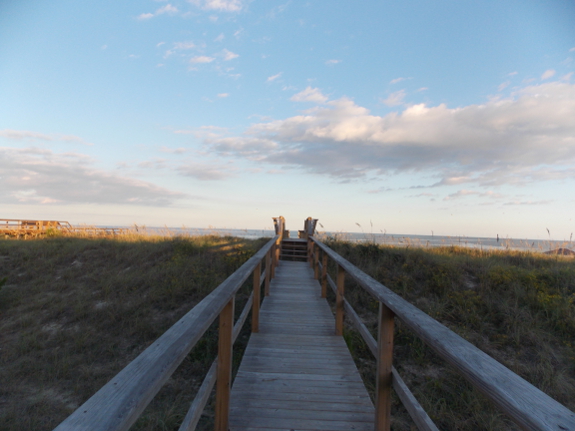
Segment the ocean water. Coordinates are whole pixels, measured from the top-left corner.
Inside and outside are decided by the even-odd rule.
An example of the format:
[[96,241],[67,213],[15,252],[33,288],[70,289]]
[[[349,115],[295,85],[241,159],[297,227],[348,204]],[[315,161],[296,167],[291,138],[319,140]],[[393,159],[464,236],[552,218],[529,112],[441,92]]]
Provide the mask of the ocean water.
[[[513,238],[500,238],[456,236],[423,235],[368,233],[344,232],[327,232],[319,231],[316,235],[320,239],[334,238],[351,242],[383,244],[400,247],[424,247],[459,246],[489,250],[529,250],[539,252],[554,250],[558,248],[575,248],[575,242],[569,241],[545,240]],[[233,236],[250,239],[265,237],[273,237],[275,231],[264,229],[223,229],[209,228],[205,229],[197,228],[165,228],[147,227],[138,229],[151,235],[212,235]],[[297,230],[290,232],[290,237],[297,238]]]

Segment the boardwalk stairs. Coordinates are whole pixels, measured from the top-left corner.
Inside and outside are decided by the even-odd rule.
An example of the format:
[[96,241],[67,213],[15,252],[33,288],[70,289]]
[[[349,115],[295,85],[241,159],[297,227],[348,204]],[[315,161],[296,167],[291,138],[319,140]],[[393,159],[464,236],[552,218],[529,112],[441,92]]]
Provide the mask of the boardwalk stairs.
[[[218,356],[209,369],[179,429],[183,431],[194,431],[215,386],[215,427],[217,431],[341,430],[390,431],[391,390],[395,392],[419,430],[438,430],[393,366],[394,319],[400,319],[405,327],[418,337],[493,402],[498,409],[524,430],[575,431],[575,414],[348,262],[315,237],[315,220],[307,219],[297,241],[290,240],[283,217],[275,218],[276,236],[210,294],[199,303],[57,427],[58,431],[71,430],[115,431],[128,430],[215,320],[219,320]],[[342,337],[344,316],[364,340],[376,359],[375,393],[372,401]],[[378,332],[374,339],[345,297],[346,279],[366,290],[379,303]],[[250,315],[252,333],[233,384],[231,371],[232,345]],[[234,299],[237,291],[247,283],[254,289],[239,318],[234,319]],[[325,299],[328,287],[335,293],[335,316]],[[306,247],[305,260],[300,248],[294,253],[295,245]]]

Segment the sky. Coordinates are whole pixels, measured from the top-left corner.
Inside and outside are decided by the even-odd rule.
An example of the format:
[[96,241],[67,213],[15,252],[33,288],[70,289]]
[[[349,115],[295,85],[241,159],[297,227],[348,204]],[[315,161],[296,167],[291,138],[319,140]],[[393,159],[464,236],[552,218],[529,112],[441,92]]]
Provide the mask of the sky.
[[301,229],[307,216],[318,218],[324,231],[550,239],[569,239],[575,228],[575,2],[569,0],[456,1],[452,0],[350,1],[238,0],[16,1],[0,0],[0,218],[66,220],[75,224],[272,229],[272,217],[283,215],[290,230]]

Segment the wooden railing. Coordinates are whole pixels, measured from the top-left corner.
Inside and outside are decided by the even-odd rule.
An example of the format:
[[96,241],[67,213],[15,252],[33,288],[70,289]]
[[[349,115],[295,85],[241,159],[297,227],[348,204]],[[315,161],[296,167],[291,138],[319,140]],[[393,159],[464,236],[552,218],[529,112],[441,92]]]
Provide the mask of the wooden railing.
[[[195,429],[207,402],[212,389],[216,382],[215,427],[216,431],[228,431],[228,425],[233,343],[238,336],[251,309],[252,313],[252,332],[258,332],[261,288],[263,283],[265,296],[269,295],[269,285],[279,258],[279,253],[285,222],[282,216],[277,221],[278,234],[212,292],[185,315],[57,427],[57,431],[87,430],[96,431],[127,431],[214,321],[219,317],[218,356],[210,368],[181,426],[180,431]],[[253,291],[241,314],[234,325],[234,311],[235,295],[253,273]]]
[[3,219],[0,219],[0,235],[4,235],[10,237],[36,238],[45,236],[51,230],[56,231],[63,235],[80,235],[93,237],[94,236],[112,236],[127,232],[130,229],[120,228],[110,228],[90,226],[72,226],[68,221],[44,220]]
[[[392,386],[420,430],[438,430],[407,387],[392,364],[394,319],[398,319],[441,357],[454,367],[457,371],[523,429],[534,430],[575,431],[575,414],[431,317],[420,310],[365,273],[315,238],[311,236],[308,241],[309,261],[313,268],[316,279],[321,280],[322,296],[326,296],[328,284],[336,294],[336,319],[335,332],[342,335],[344,312],[359,332],[377,361],[375,430],[390,430],[390,392]],[[344,284],[347,275],[379,302],[378,336],[376,341],[352,307],[345,299]],[[335,282],[327,271],[329,257],[334,262],[337,269]]]

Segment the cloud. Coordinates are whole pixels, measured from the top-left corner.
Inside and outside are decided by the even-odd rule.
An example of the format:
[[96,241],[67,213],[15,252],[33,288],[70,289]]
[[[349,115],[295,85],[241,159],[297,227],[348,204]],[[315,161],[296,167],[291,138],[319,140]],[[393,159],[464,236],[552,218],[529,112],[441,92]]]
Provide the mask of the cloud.
[[271,82],[277,79],[281,76],[283,72],[281,72],[277,74],[272,76],[268,77],[266,81],[269,82]]
[[569,48],[569,52],[575,52],[575,47],[574,47],[570,49]]
[[140,14],[137,18],[139,20],[148,20],[154,17],[159,15],[166,14],[166,13],[172,15],[178,13],[179,11],[177,7],[170,5],[172,4],[168,4],[164,6],[163,6],[158,9],[153,13],[144,13]]
[[382,100],[383,103],[388,106],[397,106],[403,104],[403,98],[404,100],[406,94],[404,90],[400,90],[398,91],[390,94],[387,99]]
[[30,131],[22,131],[9,129],[0,130],[0,137],[3,137],[12,140],[20,141],[25,140],[56,141],[61,141],[69,143],[76,143],[84,145],[92,145],[81,138],[77,136],[72,135],[50,134],[46,134]]
[[369,110],[346,98],[330,101],[301,115],[253,124],[240,136],[228,136],[212,135],[203,139],[207,148],[218,154],[246,158],[256,162],[295,168],[340,179],[364,178],[368,175],[384,175],[405,172],[426,172],[438,178],[437,186],[468,183],[489,187],[502,184],[523,185],[546,180],[563,181],[575,177],[575,85],[564,82],[549,82],[524,88],[507,97],[491,100],[484,104],[450,108],[443,104],[437,106],[413,105],[384,116],[371,115]]
[[239,12],[243,7],[242,1],[238,0],[187,0],[192,4],[193,4],[202,9],[207,10],[217,10],[227,12]]
[[75,153],[56,153],[49,150],[30,148],[19,149],[0,147],[0,174],[3,186],[0,190],[0,200],[5,203],[76,204],[128,204],[169,206],[186,196],[155,185],[151,183],[116,175],[105,171],[94,169],[92,165],[92,159],[84,155]]
[[401,77],[399,77],[390,81],[390,84],[395,84],[403,81],[407,78]]
[[541,80],[546,80],[554,76],[556,72],[555,70],[551,69],[549,69],[544,72],[541,77]]
[[215,166],[202,163],[187,163],[176,169],[182,175],[194,178],[199,180],[206,181],[222,180],[233,176],[234,170],[227,166]]
[[324,95],[323,95],[319,89],[310,87],[308,86],[306,89],[296,94],[290,98],[291,101],[302,102],[306,102],[323,103],[327,102],[328,98]]
[[221,34],[217,36],[214,40],[216,42],[220,42],[224,40],[225,38],[224,34],[223,33],[219,33]]
[[196,57],[192,57],[189,61],[192,65],[193,64],[210,63],[216,59],[214,57],[204,56],[194,56]]
[[506,81],[502,83],[498,86],[498,91],[502,91],[510,85],[511,83],[510,81]]
[[325,61],[325,64],[329,65],[333,65],[337,64],[341,62],[341,60],[332,59]]
[[229,93],[220,93],[216,95],[218,96],[216,97],[221,98],[225,98],[229,97]]
[[239,55],[230,51],[226,49],[223,49],[222,54],[224,61],[229,61],[231,60],[239,57]]

